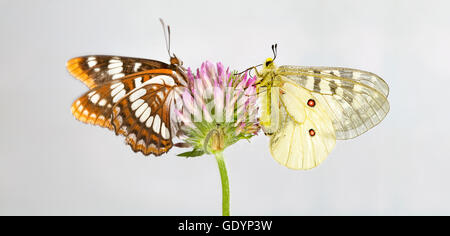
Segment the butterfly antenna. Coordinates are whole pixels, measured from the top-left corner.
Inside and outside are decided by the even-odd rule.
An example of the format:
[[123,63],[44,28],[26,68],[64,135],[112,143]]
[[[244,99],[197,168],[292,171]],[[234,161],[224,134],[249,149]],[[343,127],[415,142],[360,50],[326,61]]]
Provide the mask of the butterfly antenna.
[[277,56],[277,44],[273,44],[272,47],[273,55],[274,55],[273,60],[274,62]]
[[170,57],[172,57],[170,50],[170,26],[166,26],[166,25],[162,18],[159,18],[160,21],[162,25],[165,39],[166,44],[166,48]]
[[248,73],[249,76],[252,77],[253,77],[252,72],[252,70],[249,70]]
[[263,65],[264,64],[260,64],[255,66],[250,67],[243,71],[238,73],[235,73],[235,75],[240,75],[248,71],[251,71],[252,69]]
[[168,32],[168,49],[169,55],[173,56],[171,54],[171,34],[170,27],[168,24],[167,28]]

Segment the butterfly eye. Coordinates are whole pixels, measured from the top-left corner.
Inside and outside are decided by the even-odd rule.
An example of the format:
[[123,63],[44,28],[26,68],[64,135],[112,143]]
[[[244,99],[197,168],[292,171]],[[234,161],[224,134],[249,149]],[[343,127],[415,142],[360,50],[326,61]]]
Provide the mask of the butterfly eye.
[[311,107],[314,107],[316,103],[315,100],[311,99],[310,98],[307,102],[307,105]]
[[315,136],[316,132],[315,133],[314,129],[310,129],[309,131],[309,135],[312,137]]
[[264,67],[268,67],[269,66],[273,63],[273,59],[271,58],[267,58],[264,65],[266,66]]

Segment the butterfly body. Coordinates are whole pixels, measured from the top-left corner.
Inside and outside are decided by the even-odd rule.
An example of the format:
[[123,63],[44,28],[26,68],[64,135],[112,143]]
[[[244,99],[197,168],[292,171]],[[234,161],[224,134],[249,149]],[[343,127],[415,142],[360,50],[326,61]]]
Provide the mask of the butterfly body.
[[256,71],[258,79],[256,83],[257,91],[261,104],[261,113],[260,122],[266,135],[270,135],[270,147],[271,153],[275,160],[286,167],[294,169],[311,169],[320,164],[328,155],[334,147],[336,139],[349,139],[360,135],[376,125],[383,119],[389,110],[389,105],[387,98],[389,89],[386,83],[373,73],[353,69],[333,67],[274,66],[273,59],[268,58],[263,65],[261,72]]
[[275,88],[279,87],[280,82],[277,78],[275,74],[276,66],[272,63],[267,63],[272,61],[271,57],[266,60],[265,65],[261,72],[257,72],[258,78],[255,83],[257,87],[257,94],[260,94],[262,105],[262,113],[261,117],[260,122],[266,135],[272,135],[276,131],[278,123],[273,121],[277,120],[278,109],[279,105],[277,104],[278,98],[278,93],[279,91]]

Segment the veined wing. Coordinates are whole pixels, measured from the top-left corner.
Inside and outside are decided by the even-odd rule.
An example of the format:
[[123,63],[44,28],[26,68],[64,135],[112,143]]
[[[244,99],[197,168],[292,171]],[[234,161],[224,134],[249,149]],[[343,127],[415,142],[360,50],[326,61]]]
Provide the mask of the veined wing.
[[139,151],[146,155],[153,154],[158,156],[168,151],[173,146],[172,139],[174,131],[171,116],[171,110],[174,105],[177,86],[173,83],[167,82],[172,80],[167,76],[159,82],[161,83],[152,83],[146,84],[139,88],[134,89],[122,98],[114,105],[113,110],[112,122],[115,129],[116,133],[120,133],[126,136],[126,141],[131,147],[133,151],[137,152]]
[[281,80],[292,81],[310,91],[315,98],[317,103],[321,103],[326,104],[336,132],[336,139],[349,139],[360,135],[373,127],[383,120],[389,110],[389,105],[387,98],[389,91],[387,84],[379,77],[371,73],[352,69],[328,67],[309,67],[281,66],[277,71],[277,75],[281,77]]
[[72,105],[71,110],[76,119],[86,123],[97,125],[111,129],[113,129],[111,122],[112,108],[119,100],[134,89],[150,83],[161,83],[161,76],[166,77],[176,72],[168,69],[156,69],[130,75],[116,80],[111,80],[102,84],[87,92],[75,101]]
[[109,81],[118,79],[131,74],[153,69],[168,69],[169,65],[163,62],[153,60],[138,58],[116,56],[100,55],[88,55],[90,56],[85,56],[73,58],[68,61],[66,66],[70,74],[81,81],[91,89]]
[[284,83],[280,88],[280,96],[282,105],[279,111],[280,112],[279,129],[271,137],[270,144],[270,148],[272,155],[276,161],[285,166],[292,169],[310,169],[315,167],[325,160],[328,155],[334,147],[336,139],[333,124],[326,108],[323,104],[315,103],[311,103],[312,93],[294,83]]
[[[336,83],[340,82],[341,84],[346,85],[351,87],[355,82],[365,85],[374,89],[380,92],[387,98],[389,93],[389,88],[386,82],[376,74],[369,72],[355,69],[338,67],[316,67],[294,66],[282,66],[278,67],[277,72],[286,75],[296,75],[300,73],[305,76],[318,74],[323,75],[329,75],[328,80],[331,81],[337,79]],[[307,81],[313,83],[307,85],[314,86],[310,88],[312,89],[306,88],[312,91],[316,91],[320,89],[316,87],[320,85],[320,81],[312,80],[314,81]],[[329,88],[332,89],[333,85]]]

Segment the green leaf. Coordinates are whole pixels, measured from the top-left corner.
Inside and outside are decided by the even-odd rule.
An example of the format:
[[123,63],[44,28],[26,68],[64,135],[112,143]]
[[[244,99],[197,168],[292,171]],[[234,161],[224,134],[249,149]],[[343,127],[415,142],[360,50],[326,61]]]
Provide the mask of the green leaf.
[[177,155],[177,156],[189,158],[190,157],[197,157],[202,155],[205,154],[203,150],[195,149],[191,151],[178,154]]

